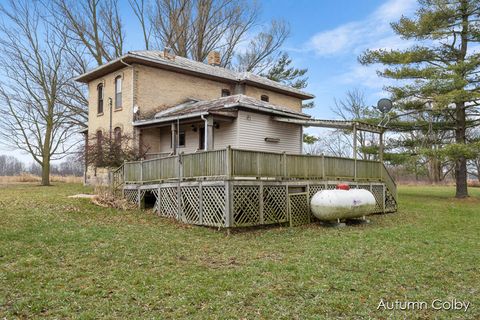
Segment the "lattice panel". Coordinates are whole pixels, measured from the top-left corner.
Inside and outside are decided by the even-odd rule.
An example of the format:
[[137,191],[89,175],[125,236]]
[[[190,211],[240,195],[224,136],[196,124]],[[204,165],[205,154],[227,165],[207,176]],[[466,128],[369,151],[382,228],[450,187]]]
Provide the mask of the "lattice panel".
[[263,196],[264,210],[263,208],[264,222],[265,224],[270,223],[276,223],[289,221],[288,220],[286,200],[286,196],[287,198],[286,189],[284,186],[263,186]]
[[138,190],[134,189],[124,189],[124,198],[129,202],[133,203],[138,204]]
[[154,196],[155,198],[155,202],[153,210],[158,213],[159,211],[160,206],[159,199],[159,192],[158,188],[153,189],[149,190]]
[[166,187],[160,189],[160,202],[159,215],[167,217],[177,217],[178,208],[177,187]]
[[371,191],[374,196],[376,201],[375,212],[375,213],[379,213],[383,212],[384,200],[385,202],[384,195],[384,186],[382,185],[372,185],[372,189]]
[[259,205],[260,203],[259,186],[233,186],[233,218],[235,226],[256,225],[260,224]]
[[143,199],[147,191],[148,190],[142,189],[139,190],[140,194],[139,201],[141,202]]
[[225,226],[225,204],[226,200],[225,193],[225,186],[203,186],[202,190],[203,208],[203,217],[202,224],[210,226]]
[[199,205],[200,207],[199,198],[199,186],[189,186],[187,187],[182,187],[181,189],[182,203],[182,207],[183,217],[186,222],[194,224],[199,224],[200,222]]
[[395,212],[397,209],[397,204],[395,199],[388,189],[386,193],[385,206],[385,211],[388,212]]
[[320,191],[325,190],[325,184],[321,184],[319,185],[310,185],[309,188],[309,199],[311,199],[316,193]]
[[337,184],[327,184],[326,189],[329,190],[336,189]]
[[290,226],[297,226],[310,223],[310,211],[308,203],[308,193],[297,193],[293,194],[288,194],[289,200],[289,206]]

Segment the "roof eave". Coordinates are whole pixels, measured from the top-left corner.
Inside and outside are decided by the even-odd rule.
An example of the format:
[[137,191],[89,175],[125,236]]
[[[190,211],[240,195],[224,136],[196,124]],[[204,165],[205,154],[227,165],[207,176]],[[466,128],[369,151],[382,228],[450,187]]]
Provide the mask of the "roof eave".
[[113,72],[119,69],[127,66],[132,63],[146,64],[147,65],[167,70],[175,71],[187,74],[203,77],[203,78],[220,80],[233,83],[243,83],[257,87],[262,88],[292,96],[305,100],[313,99],[315,96],[311,94],[303,92],[299,90],[285,86],[285,88],[281,88],[246,79],[240,79],[218,76],[177,66],[169,65],[150,58],[132,53],[127,53],[127,54],[108,62],[74,78],[75,81],[83,83],[87,83],[111,72]]
[[282,115],[286,117],[301,119],[310,119],[311,116],[304,114],[289,112],[278,110],[273,109],[260,106],[257,106],[246,103],[239,102],[237,103],[233,103],[229,105],[225,105],[224,108],[231,108],[240,107],[253,110],[260,111],[273,114]]
[[301,90],[296,90],[290,89],[287,87],[284,89],[272,86],[271,86],[254,81],[246,79],[247,80],[242,80],[241,83],[245,83],[245,84],[260,88],[267,89],[271,91],[282,93],[291,96],[304,100],[308,100],[316,98],[315,97],[315,95],[300,91]]

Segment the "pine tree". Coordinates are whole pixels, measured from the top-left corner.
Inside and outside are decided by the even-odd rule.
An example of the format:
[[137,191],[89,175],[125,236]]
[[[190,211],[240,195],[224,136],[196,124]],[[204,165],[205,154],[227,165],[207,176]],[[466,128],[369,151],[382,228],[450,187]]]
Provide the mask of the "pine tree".
[[[308,78],[306,75],[308,69],[299,69],[291,66],[292,60],[287,53],[282,53],[282,54],[269,70],[261,75],[271,80],[275,81],[280,82],[287,85],[297,89],[303,89],[307,87],[308,83]],[[302,108],[310,109],[314,107],[314,101],[303,103]]]
[[468,145],[467,130],[477,125],[480,120],[473,117],[480,103],[480,53],[474,46],[480,42],[480,0],[419,0],[419,8],[413,18],[403,17],[392,25],[393,31],[406,40],[414,40],[417,44],[405,50],[367,50],[358,60],[363,64],[368,65],[378,63],[385,65],[385,69],[379,72],[379,76],[402,81],[401,85],[386,87],[392,94],[394,100],[401,103],[403,111],[412,112],[443,111],[450,121],[442,123],[442,129],[454,131],[454,145],[447,146],[451,152],[450,156],[455,162],[456,198],[468,197],[467,182],[467,158],[471,156]]

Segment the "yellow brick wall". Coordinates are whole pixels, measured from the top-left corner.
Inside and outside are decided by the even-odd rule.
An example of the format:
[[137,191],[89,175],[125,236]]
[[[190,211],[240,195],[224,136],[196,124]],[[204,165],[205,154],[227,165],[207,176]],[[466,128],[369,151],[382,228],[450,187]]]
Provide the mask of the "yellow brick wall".
[[135,95],[137,104],[140,110],[140,114],[144,115],[152,112],[176,105],[183,102],[188,98],[195,98],[201,100],[209,100],[221,97],[221,93],[222,89],[228,89],[233,94],[233,86],[222,82],[209,80],[189,75],[182,74],[166,70],[149,67],[148,66],[136,65],[137,78]]
[[[89,103],[88,114],[89,121],[88,124],[88,129],[90,138],[94,136],[98,130],[102,130],[105,136],[109,134],[110,120],[110,113],[109,98],[112,98],[112,130],[116,127],[120,127],[125,134],[132,134],[132,121],[133,117],[132,110],[133,103],[132,76],[132,70],[130,67],[126,67],[118,71],[92,81],[88,84],[89,92],[88,105]],[[115,108],[115,85],[114,80],[118,75],[122,76],[122,108],[117,110]],[[104,93],[103,114],[97,114],[97,101],[98,97],[97,90],[97,86],[102,82],[104,86]]]

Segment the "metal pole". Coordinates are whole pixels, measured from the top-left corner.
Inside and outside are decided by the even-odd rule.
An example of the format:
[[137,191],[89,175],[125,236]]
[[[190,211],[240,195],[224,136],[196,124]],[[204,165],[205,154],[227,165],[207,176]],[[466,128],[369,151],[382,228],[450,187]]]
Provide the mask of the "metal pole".
[[354,167],[354,181],[358,180],[357,179],[357,126],[355,122],[353,125],[353,149]]
[[383,139],[383,130],[379,135],[379,157],[380,175],[380,179],[383,180],[383,154],[384,150]]

